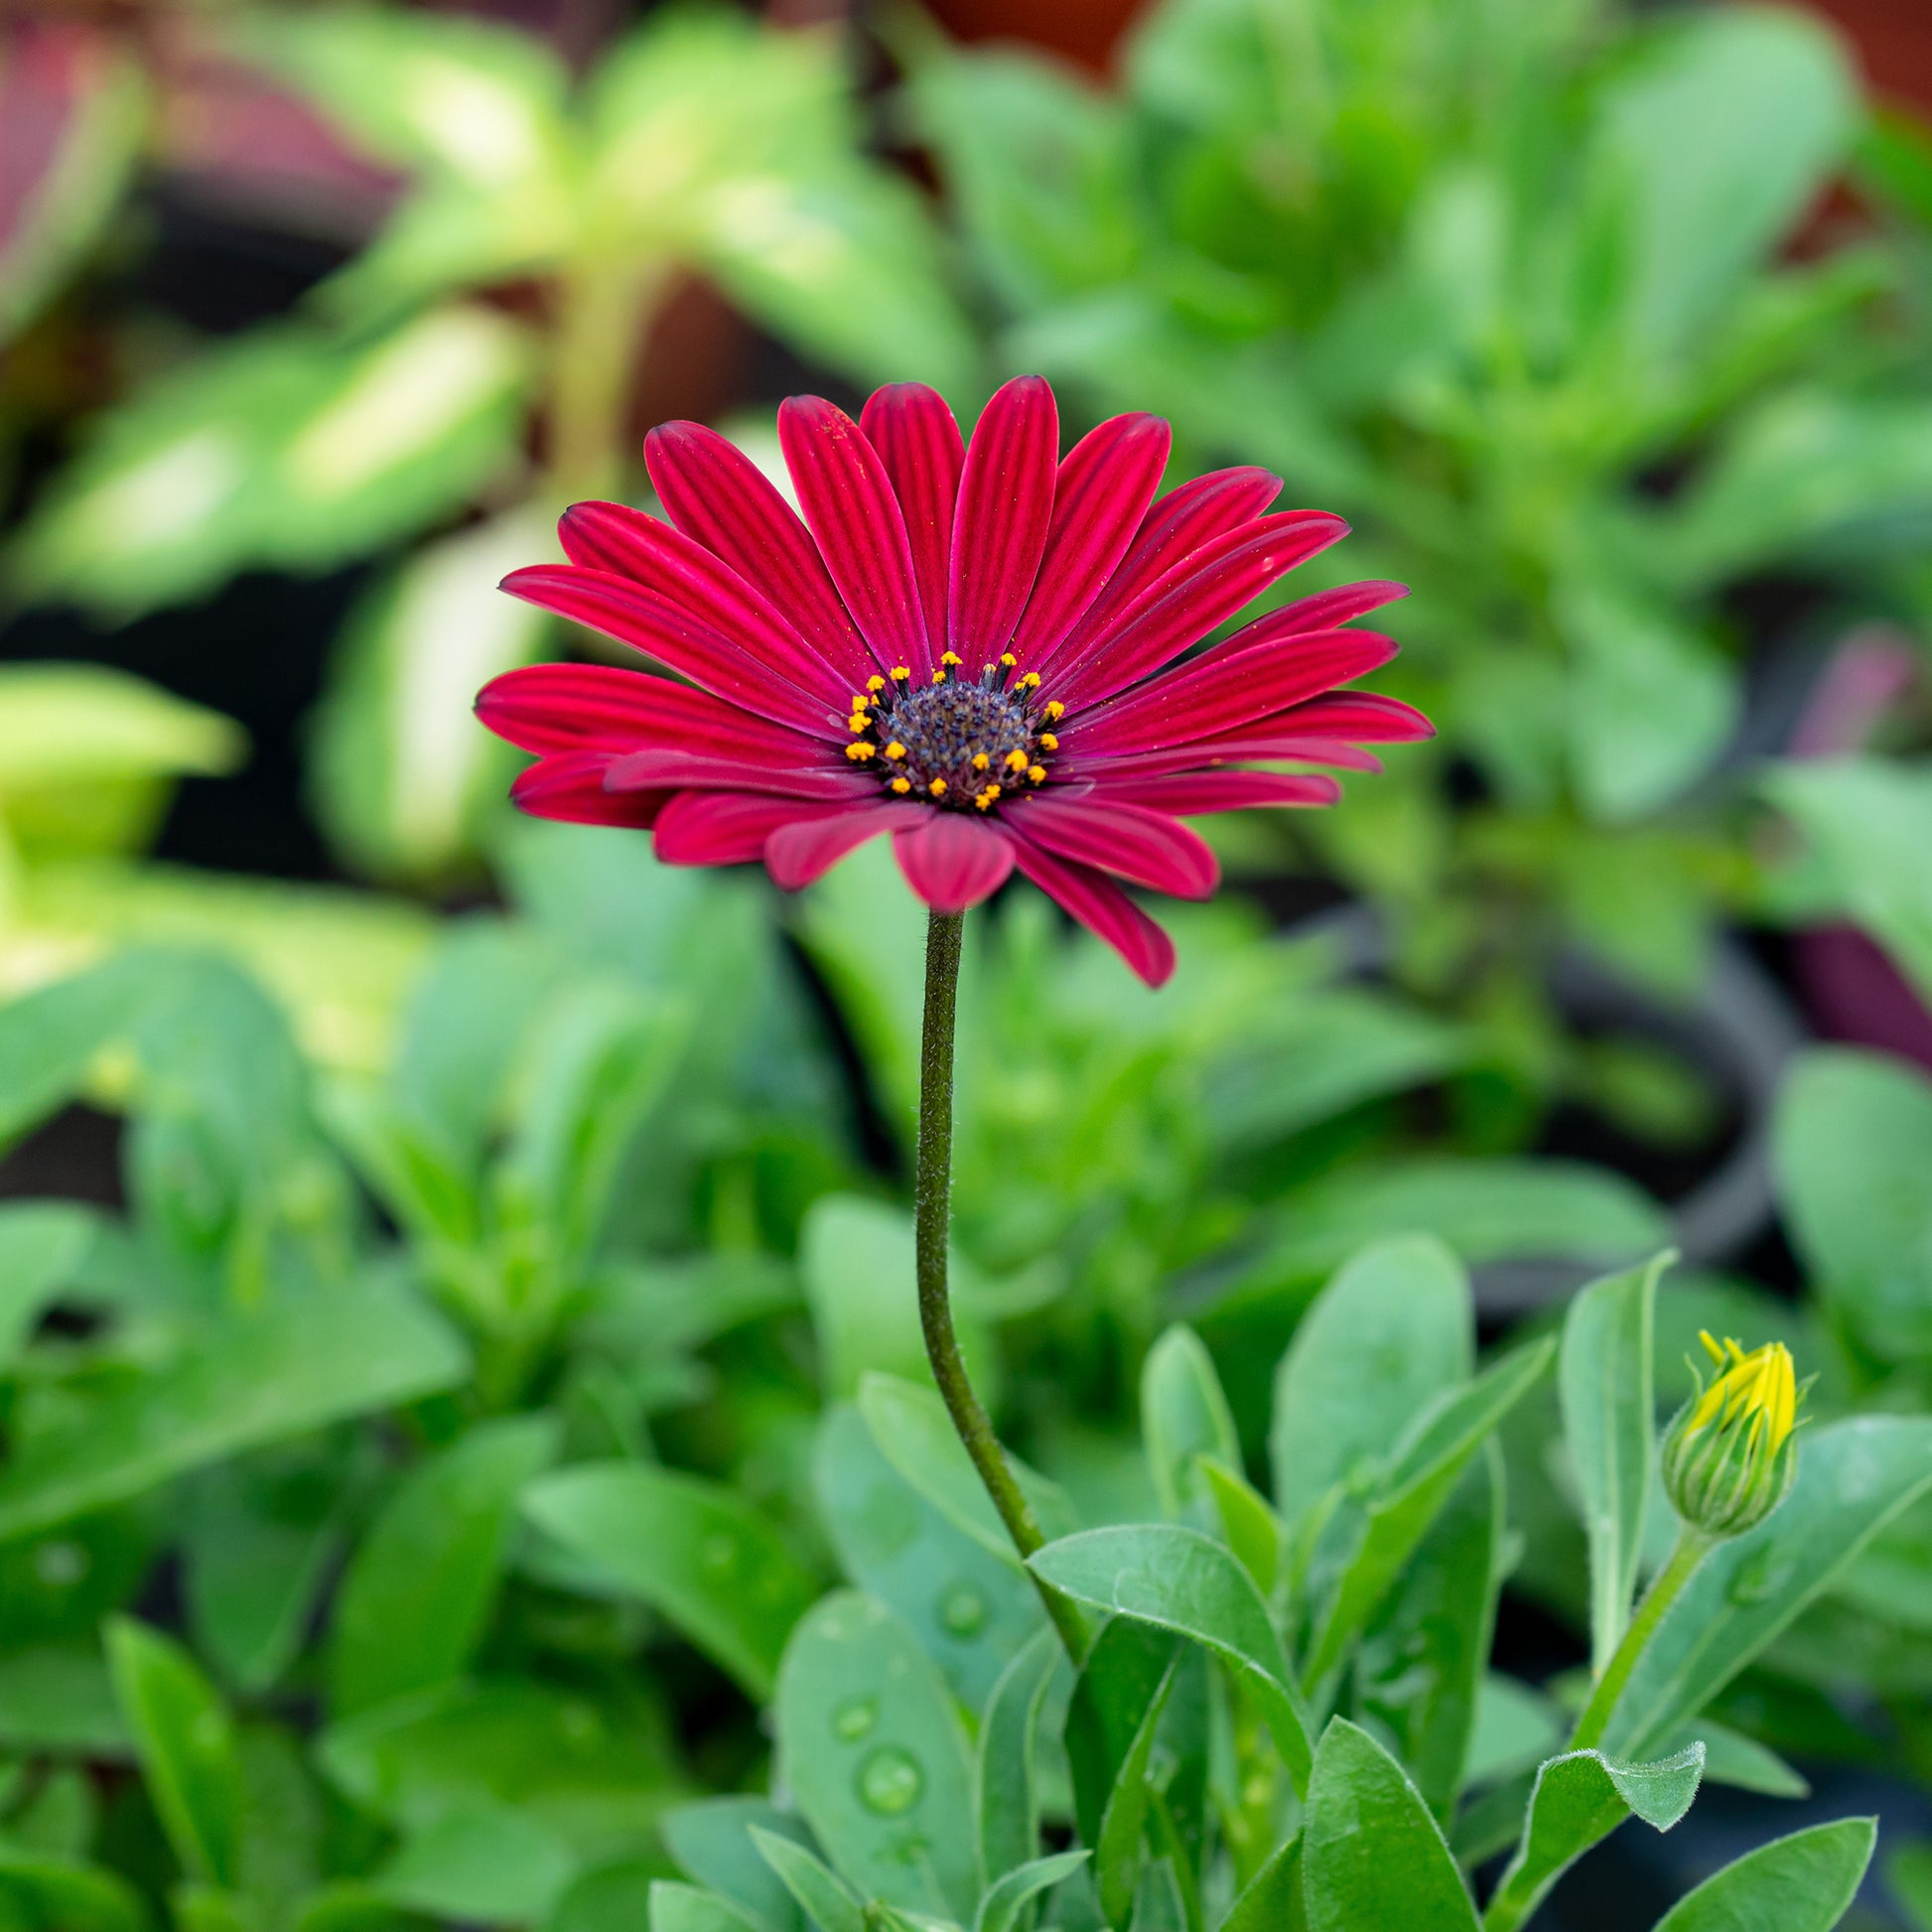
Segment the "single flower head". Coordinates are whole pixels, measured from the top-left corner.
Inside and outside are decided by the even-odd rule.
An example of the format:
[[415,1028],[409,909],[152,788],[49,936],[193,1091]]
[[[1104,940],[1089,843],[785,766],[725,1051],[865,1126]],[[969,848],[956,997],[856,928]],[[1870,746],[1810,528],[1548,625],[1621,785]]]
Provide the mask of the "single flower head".
[[1718,1373],[1708,1387],[1693,1363],[1698,1389],[1671,1424],[1663,1449],[1663,1473],[1672,1502],[1682,1520],[1717,1538],[1739,1535],[1765,1519],[1784,1499],[1795,1476],[1797,1427],[1804,1390],[1796,1382],[1792,1356],[1782,1342],[1770,1342],[1746,1354],[1733,1339],[1720,1344],[1706,1331],[1699,1336]]
[[513,787],[515,802],[538,816],[650,828],[664,862],[706,865],[761,860],[781,888],[802,888],[867,839],[889,832],[907,884],[934,910],[959,911],[985,898],[1018,870],[1159,985],[1173,965],[1169,938],[1123,890],[1124,883],[1191,898],[1210,896],[1219,879],[1214,855],[1183,818],[1240,808],[1333,803],[1334,779],[1288,765],[1379,769],[1361,744],[1428,737],[1422,714],[1386,696],[1338,688],[1388,662],[1396,645],[1351,621],[1404,594],[1395,583],[1360,583],[1285,605],[1194,656],[1188,650],[1287,573],[1346,534],[1340,518],[1314,510],[1270,511],[1281,481],[1254,467],[1214,472],[1158,496],[1171,446],[1166,422],[1136,413],[1102,423],[1061,458],[1055,398],[1042,378],[1022,376],[995,393],[967,444],[943,398],[922,384],[896,384],[874,393],[857,423],[820,398],[790,398],[779,411],[778,433],[802,518],[751,460],[709,429],[678,421],[651,432],[645,459],[668,522],[604,501],[574,505],[560,525],[567,562],[516,571],[504,589],[636,647],[653,671],[581,664],[537,665],[494,679],[478,703],[488,728],[538,757]]

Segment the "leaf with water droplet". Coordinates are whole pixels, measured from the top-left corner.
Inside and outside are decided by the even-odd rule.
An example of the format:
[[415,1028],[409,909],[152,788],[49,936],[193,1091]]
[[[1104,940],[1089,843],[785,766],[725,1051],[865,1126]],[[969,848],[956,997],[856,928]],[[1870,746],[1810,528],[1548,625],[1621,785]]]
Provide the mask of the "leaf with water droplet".
[[[945,1684],[905,1623],[885,1604],[854,1592],[839,1592],[822,1600],[796,1627],[780,1668],[774,1706],[782,1772],[830,1864],[860,1897],[882,1899],[906,1911],[967,1922],[979,1893],[972,1787],[966,1749]],[[860,1704],[877,1714],[863,1728],[840,1719]]]
[[848,1579],[870,1594],[888,1603],[909,1624],[960,1700],[975,1712],[982,1708],[1006,1665],[1044,1623],[1037,1595],[1010,1561],[996,1557],[917,1493],[883,1455],[858,1411],[844,1406],[828,1412],[820,1427],[812,1471],[822,1517]]
[[579,1464],[539,1479],[524,1491],[524,1511],[540,1529],[665,1616],[759,1701],[769,1697],[785,1638],[817,1593],[816,1583],[771,1527],[727,1486],[696,1477],[626,1462]]

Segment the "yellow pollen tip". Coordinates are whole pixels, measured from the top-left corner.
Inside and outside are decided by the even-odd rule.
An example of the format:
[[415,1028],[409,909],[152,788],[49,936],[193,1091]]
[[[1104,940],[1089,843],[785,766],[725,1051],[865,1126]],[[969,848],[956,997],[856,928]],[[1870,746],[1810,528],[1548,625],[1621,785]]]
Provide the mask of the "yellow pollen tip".
[[1000,666],[1010,669],[1017,665],[1017,656],[1010,651],[1003,654],[999,660]]
[[907,793],[911,788],[911,781],[901,774],[891,781],[890,790],[901,795]]
[[959,666],[963,661],[958,654],[949,650],[943,653],[940,661],[943,666]]
[[909,669],[903,665],[894,667],[891,674],[895,682],[908,681],[910,677]]
[[1008,768],[1017,771],[1025,770],[1030,762],[1028,756],[1024,751],[1016,748],[1006,756],[1005,763]]
[[1037,689],[1040,683],[1040,675],[1036,672],[1030,672],[1018,680],[1018,688],[1025,690],[1033,690]]
[[935,797],[943,796],[948,789],[945,778],[933,778],[927,786],[929,794]]
[[1059,749],[1057,736],[1049,732],[1039,734],[1037,742],[1042,749],[1048,752],[1055,752]]
[[977,794],[974,801],[977,808],[982,811],[987,810],[994,801],[994,793],[989,790]]
[[990,764],[989,755],[981,753],[975,755],[972,759],[973,768],[977,770],[986,770]]
[[931,683],[936,686],[946,682],[946,672],[942,669],[935,669],[931,675]]
[[1048,723],[1056,722],[1064,715],[1065,707],[1060,701],[1051,701],[1044,707],[1043,716]]
[[874,756],[875,748],[872,744],[861,742],[849,745],[846,749],[846,755],[852,761],[863,761],[869,759]]
[[1037,784],[1043,781],[1047,774],[1044,766],[1035,763],[1030,766],[1027,775],[1033,783]]
[[906,749],[899,741],[893,741],[885,747],[885,756],[890,759],[902,759],[906,755]]
[[867,731],[870,727],[871,720],[863,714],[855,713],[848,720],[848,729],[856,735]]

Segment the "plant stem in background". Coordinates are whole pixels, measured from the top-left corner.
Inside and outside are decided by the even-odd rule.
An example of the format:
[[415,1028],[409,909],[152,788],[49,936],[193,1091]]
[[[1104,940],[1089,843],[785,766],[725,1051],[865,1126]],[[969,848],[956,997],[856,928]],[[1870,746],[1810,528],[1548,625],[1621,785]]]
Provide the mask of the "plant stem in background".
[[568,271],[557,282],[555,337],[548,420],[550,488],[559,503],[613,493],[619,485],[627,452],[625,442],[630,376],[644,327],[665,284],[661,270],[629,264],[595,263]]
[[1670,1559],[1654,1579],[1580,1719],[1568,1748],[1578,1750],[1595,1746],[1605,1730],[1619,1697],[1643,1651],[1663,1617],[1717,1541],[1691,1524],[1683,1523]]
[[[1044,1542],[1033,1510],[1017,1480],[972,1385],[959,1349],[949,1300],[948,1263],[955,1018],[964,913],[929,914],[914,1195],[916,1277],[921,1325],[927,1358],[955,1429],[1022,1559],[1032,1556]],[[1070,1654],[1077,1661],[1085,1650],[1086,1634],[1075,1607],[1035,1578],[1045,1606]]]

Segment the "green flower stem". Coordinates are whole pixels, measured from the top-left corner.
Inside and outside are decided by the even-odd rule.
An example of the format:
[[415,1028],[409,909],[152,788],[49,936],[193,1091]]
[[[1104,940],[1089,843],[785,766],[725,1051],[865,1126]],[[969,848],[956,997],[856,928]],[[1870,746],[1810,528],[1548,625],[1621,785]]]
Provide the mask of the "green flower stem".
[[[929,916],[914,1196],[916,1276],[921,1325],[927,1358],[954,1427],[1023,1561],[1043,1546],[1043,1536],[971,1384],[956,1338],[948,1291],[948,1250],[956,1000],[964,914],[932,912]],[[1034,1583],[1070,1656],[1078,1661],[1086,1648],[1086,1630],[1076,1607],[1035,1576]]]
[[1642,1654],[1664,1616],[1717,1541],[1688,1523],[1681,1523],[1677,1543],[1665,1567],[1657,1573],[1578,1723],[1569,1746],[1572,1751],[1590,1748],[1598,1744],[1622,1692]]
[[645,325],[657,305],[667,281],[662,268],[653,264],[594,262],[565,270],[555,286],[556,313],[551,354],[548,436],[549,485],[560,503],[615,492],[621,482],[627,452],[625,415],[631,372]]

